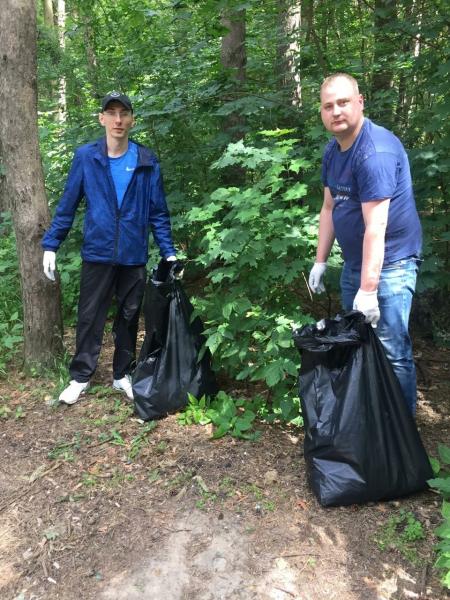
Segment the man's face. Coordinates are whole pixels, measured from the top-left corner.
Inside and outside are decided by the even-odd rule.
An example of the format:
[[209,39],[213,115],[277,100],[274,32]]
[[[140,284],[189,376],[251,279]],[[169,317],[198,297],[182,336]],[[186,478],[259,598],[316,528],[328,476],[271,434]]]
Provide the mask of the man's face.
[[129,130],[133,127],[135,122],[132,111],[128,110],[123,104],[117,101],[110,101],[103,112],[99,114],[99,120],[102,126],[104,126],[106,131],[106,135],[111,138],[120,139],[128,138]]
[[336,78],[326,85],[321,91],[321,115],[322,121],[326,129],[335,135],[338,139],[350,137],[358,131],[363,119],[364,100],[361,94],[357,93],[350,81],[344,78]]

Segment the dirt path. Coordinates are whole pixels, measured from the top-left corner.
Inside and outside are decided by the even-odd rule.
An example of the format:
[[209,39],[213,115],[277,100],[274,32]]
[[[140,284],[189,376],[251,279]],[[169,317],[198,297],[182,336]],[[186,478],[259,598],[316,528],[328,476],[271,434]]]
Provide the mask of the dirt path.
[[[132,416],[130,407],[108,387],[110,372],[102,366],[95,380],[99,384],[81,403],[69,408],[55,404],[56,389],[49,380],[19,378],[0,383],[0,531],[0,598],[6,600],[252,600],[394,600],[410,598],[434,600],[446,597],[432,568],[433,530],[440,521],[438,497],[430,491],[396,502],[357,507],[322,509],[314,499],[305,481],[301,430],[261,424],[262,438],[253,443],[226,438],[211,442],[208,427],[180,427],[175,415],[157,423],[154,429],[142,425]],[[436,454],[437,444],[450,442],[449,353],[424,350],[419,344],[421,389],[418,423],[429,453]],[[389,525],[405,510],[422,526],[426,537],[407,547],[397,547],[387,536]]]

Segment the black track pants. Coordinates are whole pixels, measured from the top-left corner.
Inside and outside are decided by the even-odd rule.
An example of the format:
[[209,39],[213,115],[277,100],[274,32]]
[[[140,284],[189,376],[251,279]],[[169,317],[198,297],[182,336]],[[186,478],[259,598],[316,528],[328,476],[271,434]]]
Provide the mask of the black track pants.
[[125,266],[86,262],[82,264],[76,340],[76,350],[69,369],[71,378],[83,383],[90,379],[96,368],[102,344],[104,329],[109,308],[114,295],[117,303],[117,312],[113,327],[115,346],[113,362],[114,379],[120,379],[131,370],[136,354],[136,343],[140,308],[145,288],[146,276],[145,266]]

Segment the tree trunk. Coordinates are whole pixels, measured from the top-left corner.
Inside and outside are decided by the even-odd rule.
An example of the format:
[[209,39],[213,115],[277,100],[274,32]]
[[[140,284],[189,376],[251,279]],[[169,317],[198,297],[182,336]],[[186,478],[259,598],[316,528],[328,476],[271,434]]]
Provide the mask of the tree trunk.
[[[229,32],[222,37],[221,54],[221,62],[228,75],[229,87],[223,98],[224,103],[231,102],[240,97],[246,81],[246,50],[245,46],[246,26],[246,10],[225,13],[221,19],[221,23]],[[222,131],[230,142],[236,142],[244,137],[245,131],[245,117],[238,111],[233,111],[224,118],[222,125]],[[222,180],[224,185],[241,186],[245,181],[245,170],[237,164],[222,171]]]
[[39,150],[37,121],[36,42],[36,8],[34,0],[4,0],[3,12],[8,15],[8,19],[0,19],[0,107],[0,161],[4,164],[6,194],[12,214],[16,236],[21,282],[24,318],[24,358],[26,368],[38,364],[50,365],[57,354],[62,353],[62,326],[59,285],[51,282],[44,276],[42,266],[42,250],[40,246],[41,237],[49,221],[49,213],[44,186],[43,173]]
[[[309,45],[312,43],[316,50],[316,54],[315,59],[320,67],[322,75],[324,78],[331,73],[330,72],[326,54],[320,38],[316,30],[317,25],[316,21],[315,6],[315,0],[302,0],[301,4],[306,34],[305,35],[305,43]],[[323,37],[326,42],[327,33],[326,29]],[[309,59],[310,62],[313,59]]]
[[53,0],[43,0],[44,8],[44,22],[46,26],[50,27],[54,27],[54,19]]
[[370,114],[375,120],[380,120],[383,125],[391,127],[393,123],[394,111],[394,103],[398,96],[393,89],[393,67],[398,49],[396,34],[388,29],[397,21],[397,5],[396,0],[375,0],[374,29],[374,71],[372,80],[371,93],[373,108]]
[[279,30],[280,42],[278,48],[278,58],[279,72],[281,76],[280,85],[290,103],[295,106],[301,106],[301,82],[298,64],[300,51],[301,3],[297,0],[279,0]]
[[[59,80],[58,93],[58,119],[60,123],[65,123],[67,115],[66,90],[66,79],[63,75]],[[58,0],[57,5],[57,11],[58,31],[59,43],[62,53],[65,49],[65,23],[66,19],[65,4],[65,0]]]
[[84,25],[84,38],[86,53],[87,68],[89,76],[89,80],[92,86],[93,90],[99,91],[97,60],[95,44],[95,33],[91,25],[90,19],[88,15],[84,14],[82,18]]
[[[245,19],[246,13],[244,9],[230,13],[223,14],[221,21],[222,25],[228,29],[228,33],[222,37],[221,54],[221,60],[222,66],[230,73],[230,80],[233,85],[229,92],[223,100],[230,101],[238,97],[246,81],[246,51],[245,44],[246,24]],[[234,112],[225,119],[223,128],[225,133],[227,133],[232,141],[236,141],[243,138],[245,121],[244,117],[239,112]]]

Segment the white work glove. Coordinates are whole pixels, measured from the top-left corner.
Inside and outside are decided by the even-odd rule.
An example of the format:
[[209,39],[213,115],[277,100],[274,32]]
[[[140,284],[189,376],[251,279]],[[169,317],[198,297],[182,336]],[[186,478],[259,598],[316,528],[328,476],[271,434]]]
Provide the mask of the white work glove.
[[377,290],[368,292],[361,289],[359,289],[354,299],[353,305],[353,309],[359,311],[365,315],[365,322],[371,324],[375,329],[380,318],[380,313],[377,295]]
[[315,262],[311,270],[309,277],[308,283],[310,288],[313,293],[319,293],[325,292],[325,287],[322,280],[327,267],[327,263]]
[[326,325],[326,320],[324,319],[319,320],[321,321],[316,322],[316,328],[318,331],[322,331],[325,329]]
[[[182,279],[184,274],[184,267],[185,266],[180,263],[180,268],[178,271],[177,268],[174,272],[174,275],[176,279]],[[166,262],[177,262],[178,260],[176,256],[172,255],[170,256],[165,258]]]
[[44,251],[43,258],[43,265],[44,273],[49,280],[55,281],[56,257],[56,253],[52,251]]

